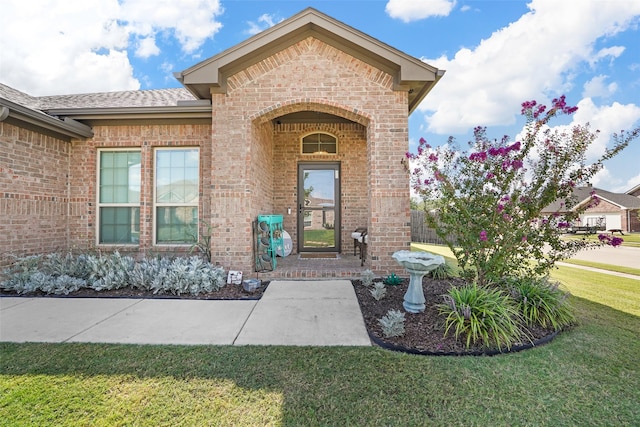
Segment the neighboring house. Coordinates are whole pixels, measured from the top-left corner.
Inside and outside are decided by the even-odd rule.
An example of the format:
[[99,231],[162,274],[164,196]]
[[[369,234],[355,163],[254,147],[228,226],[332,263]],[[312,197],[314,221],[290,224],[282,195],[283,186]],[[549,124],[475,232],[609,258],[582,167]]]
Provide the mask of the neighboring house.
[[[640,232],[640,220],[637,215],[640,210],[640,198],[632,193],[640,194],[640,185],[626,193],[615,193],[604,190],[589,185],[582,187],[576,187],[573,193],[577,202],[575,207],[581,207],[592,203],[592,194],[598,197],[599,202],[593,206],[588,207],[580,216],[579,221],[572,225],[580,227],[593,227],[603,230],[621,230],[624,232]],[[555,212],[565,212],[567,208],[564,208],[558,200],[544,209],[543,214],[549,215]]]
[[[212,259],[225,267],[250,273],[254,270],[252,228],[258,214],[284,215],[284,227],[293,238],[294,252],[319,251],[349,252],[352,231],[359,226],[369,227],[369,268],[384,274],[398,268],[391,254],[410,245],[409,177],[402,161],[408,148],[408,117],[445,73],[311,8],[175,75],[185,88],[157,90],[34,97],[0,84],[0,252],[6,265],[9,254],[21,255],[72,249],[114,249],[139,254],[187,251],[191,232],[202,222],[213,226]],[[304,247],[305,219],[316,215],[305,206],[304,181],[309,175],[317,181],[314,187],[331,186],[335,202],[321,206],[324,224],[332,223],[336,236],[328,247]]]

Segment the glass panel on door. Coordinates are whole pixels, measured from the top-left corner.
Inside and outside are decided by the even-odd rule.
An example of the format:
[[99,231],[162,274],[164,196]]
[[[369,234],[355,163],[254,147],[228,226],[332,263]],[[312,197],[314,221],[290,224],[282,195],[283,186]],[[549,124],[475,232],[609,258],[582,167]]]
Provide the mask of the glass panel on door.
[[339,246],[339,164],[311,164],[307,165],[301,164],[299,168],[299,178],[298,211],[298,246],[301,251],[335,251]]

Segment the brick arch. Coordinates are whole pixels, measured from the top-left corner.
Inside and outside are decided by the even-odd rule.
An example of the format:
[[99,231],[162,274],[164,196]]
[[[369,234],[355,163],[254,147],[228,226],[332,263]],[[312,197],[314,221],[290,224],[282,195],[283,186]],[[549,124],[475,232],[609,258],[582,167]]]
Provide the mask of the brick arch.
[[260,124],[267,122],[281,116],[302,111],[312,111],[330,114],[347,119],[367,127],[372,120],[372,116],[365,112],[352,108],[324,99],[312,99],[307,98],[303,99],[294,99],[283,102],[278,102],[259,111],[250,117],[252,121],[256,120]]

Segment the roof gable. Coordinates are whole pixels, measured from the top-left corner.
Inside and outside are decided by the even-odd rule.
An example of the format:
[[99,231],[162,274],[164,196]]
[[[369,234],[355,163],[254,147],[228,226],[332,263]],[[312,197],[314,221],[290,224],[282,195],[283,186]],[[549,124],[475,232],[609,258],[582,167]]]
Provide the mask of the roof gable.
[[413,111],[434,85],[442,76],[444,72],[375,39],[312,8],[307,8],[296,15],[238,44],[181,72],[175,74],[176,78],[196,97],[202,99],[211,98],[211,93],[226,93],[226,78],[308,37],[314,37],[392,75],[395,89],[409,91],[409,111]]

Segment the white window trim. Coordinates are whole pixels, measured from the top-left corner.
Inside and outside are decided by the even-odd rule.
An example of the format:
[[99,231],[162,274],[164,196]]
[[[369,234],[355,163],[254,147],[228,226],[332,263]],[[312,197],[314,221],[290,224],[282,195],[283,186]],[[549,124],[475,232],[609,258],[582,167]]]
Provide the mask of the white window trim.
[[[105,247],[118,247],[122,246],[133,247],[137,247],[141,244],[139,240],[138,243],[101,243],[100,238],[101,232],[100,228],[101,220],[100,215],[102,207],[137,207],[141,210],[142,190],[142,181],[140,185],[140,200],[136,203],[106,203],[104,204],[100,202],[100,191],[101,183],[100,179],[101,165],[101,152],[137,152],[141,154],[141,163],[142,161],[142,155],[140,147],[130,147],[128,148],[99,148],[97,151],[97,155],[96,180],[95,178],[96,186],[95,196],[96,198],[96,207],[95,240],[96,246]],[[138,230],[141,230],[141,224],[138,224]]]
[[194,243],[158,243],[157,238],[157,207],[196,207],[198,216],[198,224],[196,224],[196,243],[199,239],[200,205],[200,196],[195,203],[157,203],[156,191],[157,177],[157,157],[156,152],[161,151],[197,150],[198,154],[198,195],[201,191],[202,172],[201,168],[200,147],[196,146],[172,146],[170,147],[154,147],[153,152],[153,171],[152,194],[153,201],[152,212],[152,236],[153,246],[162,247],[191,247]]
[[[300,151],[301,155],[306,156],[331,155],[338,155],[339,151],[339,138],[335,135],[329,132],[323,131],[311,131],[313,132],[308,132],[304,134],[300,137]],[[328,135],[334,138],[336,142],[336,152],[334,153],[323,152],[305,153],[303,147],[303,139],[310,135],[314,135],[315,134],[321,134]]]

